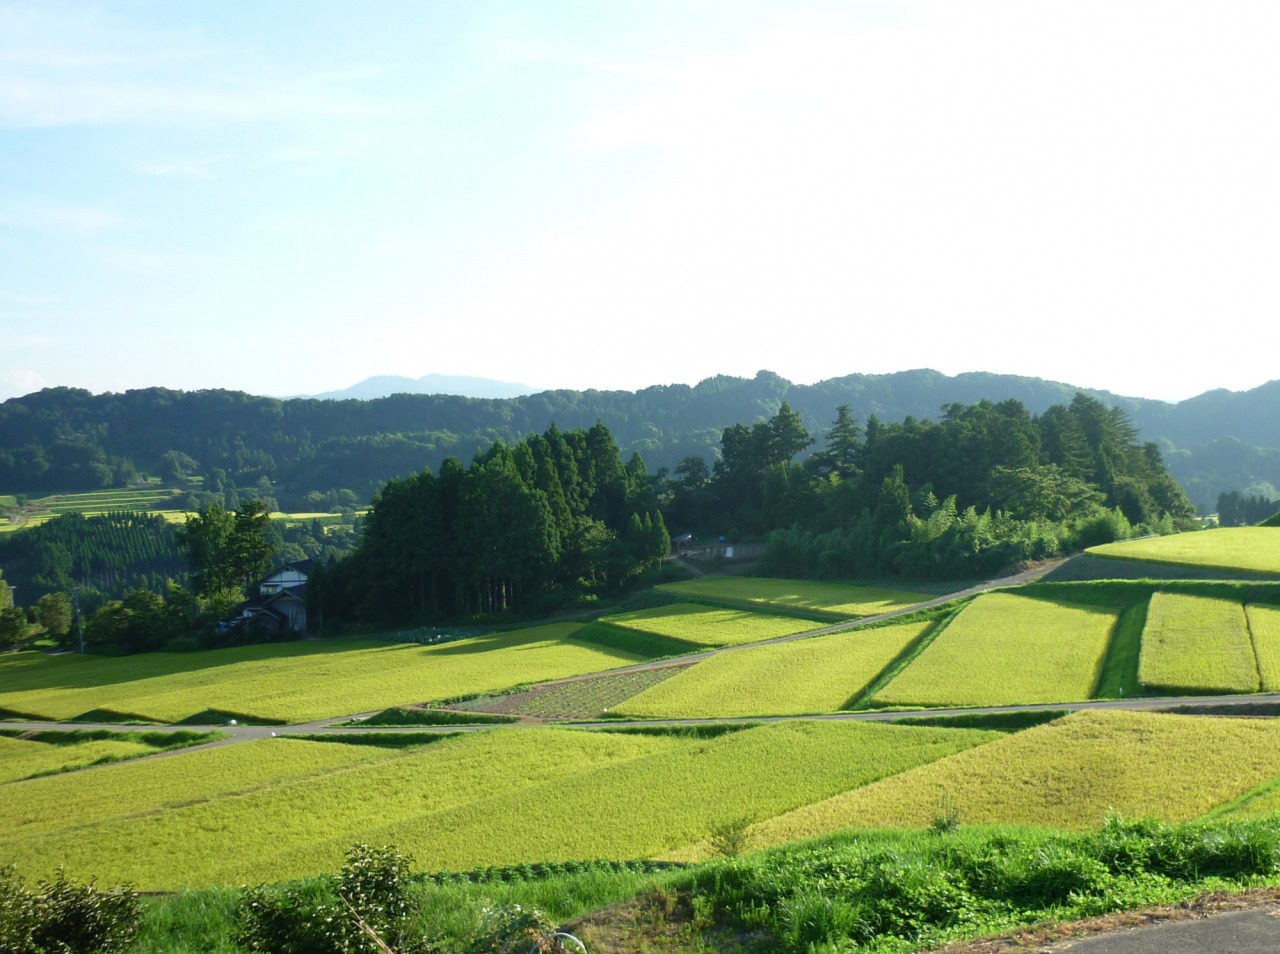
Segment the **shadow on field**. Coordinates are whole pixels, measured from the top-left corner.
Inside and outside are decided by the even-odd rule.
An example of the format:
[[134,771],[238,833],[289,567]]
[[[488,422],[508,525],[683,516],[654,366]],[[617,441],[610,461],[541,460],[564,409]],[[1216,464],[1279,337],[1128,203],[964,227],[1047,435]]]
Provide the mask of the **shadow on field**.
[[281,642],[181,653],[150,653],[127,656],[102,656],[67,653],[52,655],[32,654],[32,658],[19,660],[20,665],[0,664],[0,693],[17,689],[22,691],[97,688],[230,666],[281,659],[291,659],[335,654],[357,649],[367,651],[405,649],[405,644],[376,646],[356,641],[309,641]]

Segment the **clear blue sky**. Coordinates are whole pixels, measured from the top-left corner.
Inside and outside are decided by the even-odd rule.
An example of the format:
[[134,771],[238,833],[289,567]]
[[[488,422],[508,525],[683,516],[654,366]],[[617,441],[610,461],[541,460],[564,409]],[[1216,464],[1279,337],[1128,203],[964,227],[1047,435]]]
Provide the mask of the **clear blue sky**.
[[335,390],[377,373],[480,375],[542,387],[631,389],[767,368],[798,382],[919,367],[1032,374],[1133,395],[1180,399],[1217,386],[1243,390],[1275,377],[1280,309],[1280,3],[1148,0],[964,0],[785,2],[682,0],[282,2],[112,0],[100,3],[0,1],[0,399],[55,384],[102,390],[223,387],[277,395]]

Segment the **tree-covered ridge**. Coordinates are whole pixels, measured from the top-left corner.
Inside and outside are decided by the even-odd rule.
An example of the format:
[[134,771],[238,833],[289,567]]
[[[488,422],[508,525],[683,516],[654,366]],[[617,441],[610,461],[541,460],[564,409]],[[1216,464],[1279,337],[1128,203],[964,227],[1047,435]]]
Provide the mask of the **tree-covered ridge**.
[[[751,379],[717,376],[695,385],[656,386],[639,391],[552,391],[511,399],[475,399],[443,395],[400,395],[369,401],[264,398],[230,391],[182,392],[156,388],[95,396],[84,390],[55,388],[0,403],[0,489],[30,493],[119,485],[137,472],[162,473],[175,468],[204,476],[206,489],[255,487],[256,496],[275,495],[289,509],[304,509],[307,494],[329,495],[348,489],[363,502],[389,478],[439,468],[447,457],[468,455],[499,440],[511,444],[556,422],[563,428],[587,427],[603,419],[625,452],[640,451],[652,466],[669,468],[694,453],[709,461],[726,422],[749,422],[772,416],[786,400],[810,433],[825,430],[832,408],[847,404],[856,420],[934,417],[943,406],[1015,399],[1036,414],[1071,400],[1075,390],[1059,383],[1006,375],[969,374],[950,377],[928,370],[885,375],[852,375],[802,387],[766,371]],[[1280,381],[1244,393],[1212,392],[1175,405],[1090,391],[1086,394],[1126,413],[1147,439],[1157,441],[1173,473],[1207,512],[1223,491],[1280,496]]]
[[456,458],[447,458],[437,474],[428,470],[390,481],[375,498],[359,548],[349,559],[314,573],[308,594],[323,619],[449,619],[467,615],[543,611],[595,590],[621,587],[642,570],[666,556],[670,546],[653,481],[638,454],[625,464],[609,430],[599,421],[589,429],[562,431],[555,427],[511,445],[496,443],[465,468]]
[[942,418],[886,424],[872,416],[861,429],[846,406],[841,406],[824,445],[801,463],[793,458],[812,441],[788,403],[770,420],[727,428],[719,462],[710,471],[699,457],[686,458],[677,468],[667,512],[671,527],[747,537],[770,534],[766,560],[771,573],[837,579],[894,573],[916,579],[981,576],[1020,561],[1050,557],[1092,543],[1126,536],[1135,525],[1166,532],[1194,514],[1187,498],[1165,468],[1157,446],[1141,442],[1124,412],[1080,393],[1067,405],[1056,405],[1035,417],[1017,400],[948,405]]

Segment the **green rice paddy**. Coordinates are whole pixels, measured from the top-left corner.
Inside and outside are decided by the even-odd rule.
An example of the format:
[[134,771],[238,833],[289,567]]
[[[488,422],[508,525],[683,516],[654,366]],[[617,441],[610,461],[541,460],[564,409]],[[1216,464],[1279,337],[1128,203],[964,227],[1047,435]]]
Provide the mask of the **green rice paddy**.
[[677,639],[694,647],[708,647],[740,645],[777,637],[791,635],[815,628],[814,624],[807,620],[765,614],[746,610],[715,608],[697,604],[677,603],[654,608],[601,617],[601,622],[615,627]]
[[[186,493],[192,488],[151,484],[144,487],[108,489],[75,493],[64,493],[28,499],[20,520],[0,521],[0,532],[37,526],[62,514],[75,513],[90,516],[123,511],[143,512],[162,516],[168,523],[182,524],[192,512],[165,506],[176,496]],[[325,524],[351,524],[352,516],[325,512],[299,512],[295,513],[273,512],[270,519],[291,523],[318,520]],[[0,495],[0,509],[18,510],[17,498],[11,495]]]
[[613,668],[644,660],[643,655],[574,640],[577,625],[564,622],[431,646],[358,642],[308,642],[261,645],[187,654],[150,654],[119,658],[65,655],[50,657],[24,653],[0,660],[0,708],[29,718],[67,720],[105,711],[163,723],[214,720],[209,711],[248,720],[285,723],[315,720],[476,693],[496,692],[521,682],[536,682]]
[[1252,604],[1245,607],[1246,616],[1257,659],[1262,689],[1269,692],[1280,691],[1280,607]]
[[89,766],[99,762],[131,758],[154,753],[158,749],[144,743],[127,739],[114,740],[108,739],[87,741],[72,745],[59,745],[46,742],[0,736],[0,783],[7,782]]
[[1111,711],[1087,711],[1020,732],[760,824],[756,829],[759,843],[774,844],[852,827],[926,827],[946,806],[954,806],[964,824],[1020,824],[1083,830],[1098,825],[1108,813],[1180,821],[1197,818],[1280,774],[1280,722]]
[[626,717],[728,717],[830,713],[846,707],[912,642],[920,637],[932,623],[915,623],[847,632],[719,654],[690,667],[610,710],[613,714]]
[[1280,575],[1280,528],[1248,527],[1223,528],[1113,543],[1090,548],[1087,552],[1092,555],[1117,559],[1211,568],[1233,571]]
[[1149,688],[1169,694],[1190,693],[1252,693],[1260,688],[1258,665],[1243,607],[1239,602],[1202,596],[1157,592],[1152,595],[1143,634],[1139,670],[1140,681]]
[[[38,777],[32,776],[155,751],[136,739],[88,739],[64,746],[0,735],[0,791],[7,823],[0,827],[0,864],[15,862],[24,878],[50,877],[61,863],[72,876],[157,890],[293,878],[336,869],[352,843],[396,844],[426,870],[597,858],[699,857],[711,827],[749,815],[756,846],[852,827],[927,826],[951,805],[965,822],[1092,828],[1109,811],[1181,821],[1209,813],[1256,814],[1280,810],[1280,722],[1101,711],[1081,713],[1010,734],[976,729],[797,720],[716,733],[654,734],[512,727],[361,745],[345,734],[328,741],[272,738]],[[479,694],[588,673],[606,675],[480,702],[479,707],[555,716],[742,717],[834,713],[873,692],[875,706],[967,706],[1074,701],[1094,695],[1122,613],[1145,607],[1154,583],[1041,585],[1032,597],[1004,591],[980,596],[946,623],[916,621],[757,646],[748,643],[816,628],[812,617],[865,615],[924,597],[858,587],[735,578],[688,583],[687,602],[608,617],[596,628],[617,638],[613,647],[568,622],[428,646],[362,641],[283,643],[207,652],[114,658],[24,653],[0,657],[0,709],[28,717],[67,720],[89,713],[173,722],[200,717],[295,723]],[[1156,686],[1217,691],[1218,672],[1253,671],[1253,689],[1280,685],[1280,606],[1265,605],[1271,585],[1213,583],[1152,596],[1138,654],[1139,615],[1126,632],[1133,660],[1107,663],[1165,679]],[[676,671],[607,672],[683,647],[736,646]]]
[[[708,740],[553,729],[495,730],[454,737],[418,749],[400,750],[278,739],[6,785],[6,806],[18,821],[0,835],[0,855],[17,863],[25,877],[46,877],[61,863],[75,876],[157,889],[294,877],[334,869],[353,841],[397,844],[427,870],[543,860],[650,857],[701,837],[710,825],[747,813],[775,815],[997,737],[982,731],[796,721],[746,730]],[[183,801],[176,802],[155,768],[191,759]],[[208,755],[248,750],[238,767],[213,771]],[[277,772],[279,759],[292,759],[293,773]]]
[[1051,703],[1090,699],[1098,682],[1111,631],[1120,615],[1113,608],[1033,599],[1009,593],[991,593],[976,598],[899,675],[873,697],[873,706],[982,706]]
[[928,594],[859,585],[783,579],[732,577],[718,577],[663,584],[655,589],[669,594],[729,604],[740,604],[761,609],[775,608],[837,620],[865,617],[916,604],[929,598]]

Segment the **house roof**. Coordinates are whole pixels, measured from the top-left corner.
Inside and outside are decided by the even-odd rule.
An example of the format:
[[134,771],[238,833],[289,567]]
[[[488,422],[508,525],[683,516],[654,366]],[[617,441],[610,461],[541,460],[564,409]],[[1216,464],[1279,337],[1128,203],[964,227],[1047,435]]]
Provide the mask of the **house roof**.
[[255,596],[239,604],[237,609],[241,615],[258,612],[275,612],[272,608],[272,604],[286,598],[305,604],[305,583],[283,587],[275,593]]

